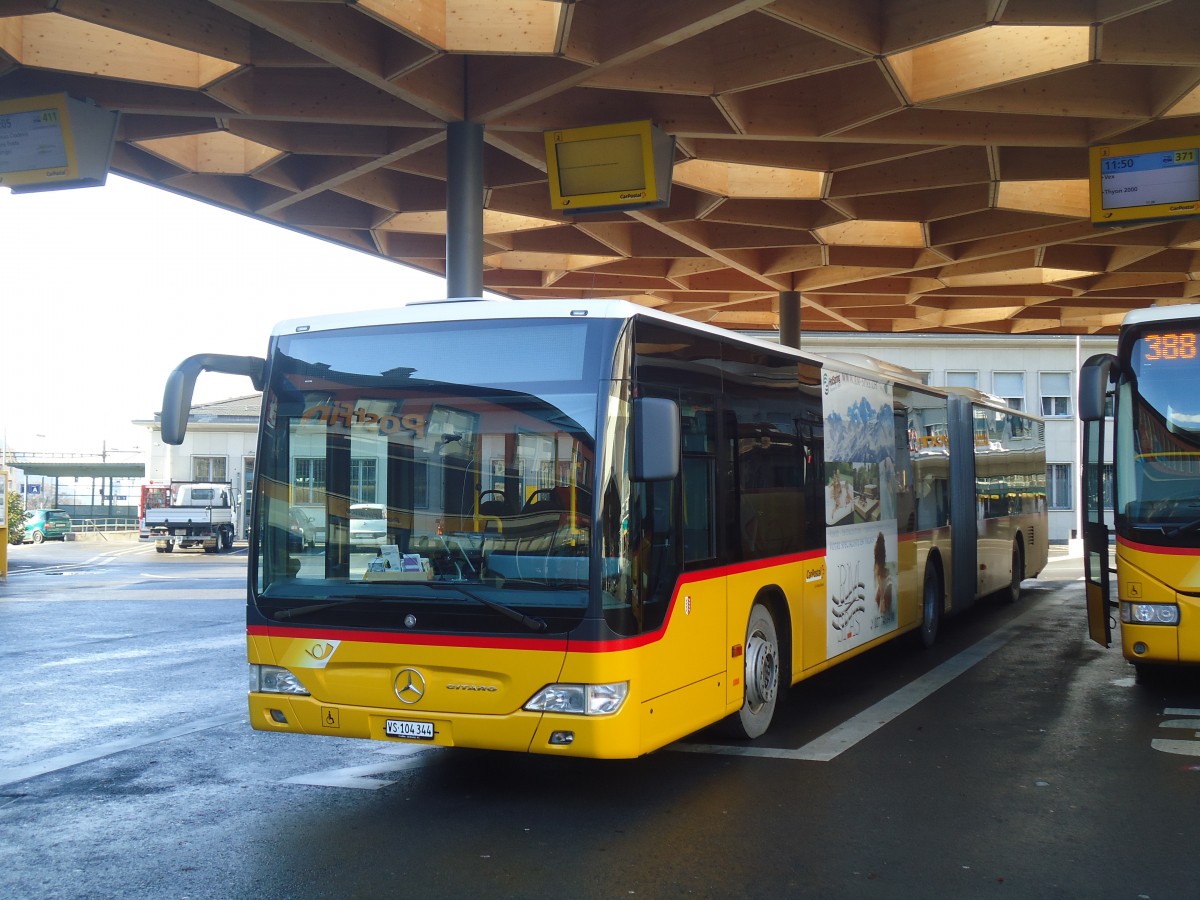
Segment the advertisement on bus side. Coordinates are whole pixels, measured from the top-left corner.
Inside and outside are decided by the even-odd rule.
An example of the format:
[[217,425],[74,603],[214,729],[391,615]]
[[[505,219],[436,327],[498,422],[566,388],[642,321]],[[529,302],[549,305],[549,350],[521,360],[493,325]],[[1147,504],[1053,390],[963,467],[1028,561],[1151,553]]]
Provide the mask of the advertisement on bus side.
[[897,628],[897,547],[895,431],[891,385],[828,369],[822,372],[823,413],[825,424],[825,509],[827,532],[827,656],[831,659]]

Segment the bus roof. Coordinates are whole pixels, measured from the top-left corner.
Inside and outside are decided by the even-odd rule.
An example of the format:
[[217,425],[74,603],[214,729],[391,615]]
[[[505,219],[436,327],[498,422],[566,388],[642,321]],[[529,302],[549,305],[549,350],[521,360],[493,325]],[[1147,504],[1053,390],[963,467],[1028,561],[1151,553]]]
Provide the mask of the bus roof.
[[1127,326],[1159,321],[1196,318],[1200,320],[1200,304],[1183,304],[1170,306],[1155,306],[1143,309],[1134,310],[1128,313],[1124,319],[1122,325]]
[[865,354],[853,354],[860,359],[851,359],[849,355],[820,355],[666,313],[622,299],[558,299],[524,300],[465,298],[412,301],[404,306],[286,320],[276,325],[272,333],[273,338],[296,334],[361,327],[405,324],[496,319],[551,318],[579,318],[586,317],[625,319],[641,316],[727,341],[787,355],[841,371],[860,374],[872,380],[898,382],[935,394],[947,394],[944,388],[924,384],[914,372],[873,358]]
[[1000,396],[972,388],[959,386],[946,386],[941,389],[946,393],[962,397],[974,405],[981,406],[1000,412],[1017,416],[1039,422],[1043,421],[1042,417],[1033,412],[1013,408]]

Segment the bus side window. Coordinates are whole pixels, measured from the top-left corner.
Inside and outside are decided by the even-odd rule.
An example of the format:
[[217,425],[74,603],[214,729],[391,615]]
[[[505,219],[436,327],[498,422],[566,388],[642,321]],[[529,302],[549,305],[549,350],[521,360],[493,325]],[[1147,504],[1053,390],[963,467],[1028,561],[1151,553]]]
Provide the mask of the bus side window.
[[676,531],[675,514],[675,481],[639,482],[634,486],[633,517],[631,524],[631,545],[634,615],[643,633],[654,630],[662,625],[678,574],[677,545],[672,538]]
[[711,400],[685,397],[681,406],[682,418],[681,440],[682,460],[682,516],[684,563],[715,558],[714,524],[716,520],[715,503],[716,442],[714,405]]
[[713,544],[714,500],[714,461],[712,457],[685,457],[682,465],[683,487],[683,520],[684,562],[712,559],[715,555]]

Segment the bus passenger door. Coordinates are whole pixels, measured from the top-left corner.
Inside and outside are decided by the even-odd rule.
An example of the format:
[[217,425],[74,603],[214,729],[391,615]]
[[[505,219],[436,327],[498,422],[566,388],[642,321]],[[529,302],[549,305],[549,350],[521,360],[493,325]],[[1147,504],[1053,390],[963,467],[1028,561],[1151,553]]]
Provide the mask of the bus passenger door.
[[1106,648],[1111,645],[1109,541],[1109,531],[1104,518],[1105,397],[1108,391],[1109,373],[1114,357],[1103,354],[1088,359],[1081,369],[1079,381],[1079,413],[1083,424],[1082,469],[1082,496],[1085,512],[1083,528],[1086,604],[1089,637]]
[[1089,637],[1106,648],[1111,645],[1109,555],[1109,530],[1104,520],[1103,487],[1104,418],[1084,423],[1083,450],[1083,493],[1085,505],[1085,519],[1083,527],[1086,603]]

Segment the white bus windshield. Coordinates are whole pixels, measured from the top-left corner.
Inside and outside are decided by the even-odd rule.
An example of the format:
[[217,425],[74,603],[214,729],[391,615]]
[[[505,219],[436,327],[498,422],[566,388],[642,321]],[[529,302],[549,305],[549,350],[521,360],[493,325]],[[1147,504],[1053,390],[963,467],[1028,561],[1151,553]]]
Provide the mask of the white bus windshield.
[[312,608],[327,622],[337,607],[402,596],[406,602],[460,603],[488,615],[488,604],[583,612],[589,584],[598,400],[602,376],[607,377],[615,325],[604,321],[518,319],[376,327],[292,335],[279,339],[273,355],[265,411],[258,500],[257,601],[264,612],[288,619]]
[[1117,465],[1121,467],[1117,501],[1122,524],[1133,532],[1129,536],[1144,542],[1195,545],[1200,536],[1200,389],[1200,358],[1197,353],[1197,335],[1189,330],[1154,328],[1145,331],[1131,344],[1127,377],[1123,384],[1118,427]]

